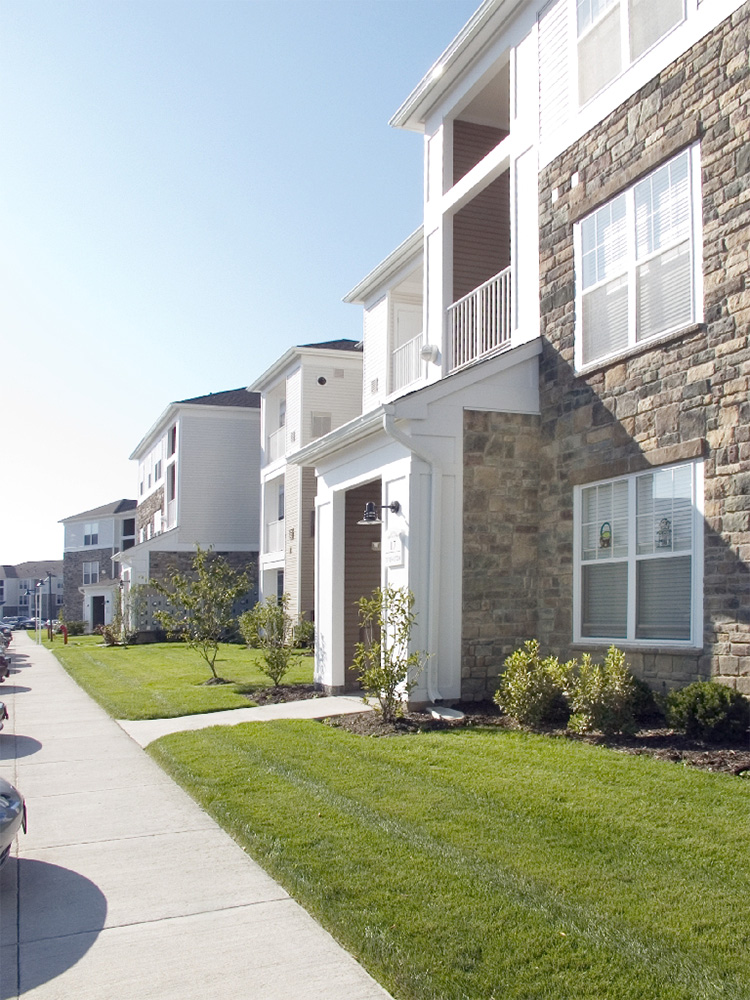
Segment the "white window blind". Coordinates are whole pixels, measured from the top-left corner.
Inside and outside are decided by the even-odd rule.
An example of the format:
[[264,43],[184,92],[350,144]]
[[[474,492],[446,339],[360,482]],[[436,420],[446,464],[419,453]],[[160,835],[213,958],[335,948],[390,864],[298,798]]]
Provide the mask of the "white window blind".
[[578,224],[577,248],[577,269],[579,288],[578,330],[580,363],[585,364],[607,357],[648,338],[688,325],[695,320],[694,257],[694,203],[696,198],[691,185],[692,159],[698,152],[686,150],[635,185],[593,212]]
[[578,633],[583,638],[620,639],[649,642],[691,642],[699,622],[699,597],[696,592],[695,560],[700,558],[702,536],[698,500],[700,464],[691,464],[643,473],[581,488],[576,513],[579,542],[576,570],[579,574]]

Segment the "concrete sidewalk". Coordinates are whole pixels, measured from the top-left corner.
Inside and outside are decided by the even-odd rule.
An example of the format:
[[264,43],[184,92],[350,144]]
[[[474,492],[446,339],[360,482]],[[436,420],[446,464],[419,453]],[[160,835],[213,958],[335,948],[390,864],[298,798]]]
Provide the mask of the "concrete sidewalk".
[[116,721],[142,748],[162,736],[178,732],[190,731],[217,725],[233,725],[244,722],[258,722],[282,719],[319,719],[337,715],[352,714],[373,711],[370,707],[364,704],[361,697],[347,696],[330,696],[268,705],[251,708],[244,708],[165,719],[131,721],[126,719]]
[[50,652],[36,646],[25,633],[16,633],[11,647],[14,671],[0,690],[11,716],[0,736],[0,774],[24,792],[29,809],[29,833],[20,838],[0,876],[0,996],[5,1000],[22,996],[38,1000],[205,1000],[206,995],[222,1000],[388,1000],[389,995],[144,753],[140,747],[71,680]]

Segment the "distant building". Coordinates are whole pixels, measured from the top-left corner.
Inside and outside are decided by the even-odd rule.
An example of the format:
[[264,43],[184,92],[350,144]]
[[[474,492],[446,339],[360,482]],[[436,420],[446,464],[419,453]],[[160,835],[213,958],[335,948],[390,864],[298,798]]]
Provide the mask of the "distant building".
[[352,340],[337,340],[293,347],[250,386],[261,395],[261,472],[260,597],[289,594],[289,611],[293,616],[302,615],[311,621],[314,617],[314,522],[316,482],[314,468],[286,464],[288,454],[328,434],[360,413],[362,386],[362,344]]
[[119,564],[113,561],[113,555],[135,545],[135,512],[137,501],[130,499],[121,499],[106,505],[82,512],[62,520],[64,526],[63,591],[64,616],[69,620],[84,620],[89,631],[111,622],[115,606],[115,592],[120,580]]
[[[170,403],[129,457],[138,463],[138,500],[135,512],[135,543],[117,555],[126,593],[133,584],[143,585],[154,579],[164,580],[173,572],[189,570],[197,546],[221,554],[235,569],[249,571],[253,585],[245,604],[255,603],[257,591],[260,509],[260,394],[239,388]],[[153,626],[153,609],[159,602],[157,598],[139,616],[138,626],[149,629]]]
[[35,617],[36,596],[38,592],[42,601],[40,615],[44,619],[56,617],[63,602],[63,560],[48,560],[46,561],[30,561],[15,565],[0,565],[0,617],[20,616]]

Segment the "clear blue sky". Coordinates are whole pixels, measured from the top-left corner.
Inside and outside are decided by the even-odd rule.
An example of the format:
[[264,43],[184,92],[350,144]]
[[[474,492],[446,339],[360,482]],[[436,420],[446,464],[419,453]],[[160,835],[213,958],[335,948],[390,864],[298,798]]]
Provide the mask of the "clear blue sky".
[[62,557],[62,518],[122,497],[136,497],[136,468],[127,456],[170,401],[249,384],[292,344],[361,335],[361,310],[342,304],[341,297],[420,223],[422,208],[422,138],[389,128],[387,121],[474,11],[477,0],[94,0],[0,0],[0,368],[2,379],[0,450],[5,458],[0,496],[0,563]]

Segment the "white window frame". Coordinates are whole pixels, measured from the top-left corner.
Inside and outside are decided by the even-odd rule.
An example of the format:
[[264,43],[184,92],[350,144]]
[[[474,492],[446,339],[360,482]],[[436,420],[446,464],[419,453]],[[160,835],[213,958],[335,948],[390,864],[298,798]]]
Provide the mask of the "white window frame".
[[91,547],[98,546],[99,526],[99,522],[84,523],[84,547]]
[[[682,0],[683,13],[681,19],[677,21],[642,52],[631,58],[630,45],[630,23],[629,0],[611,0],[601,14],[579,32],[578,23],[578,12],[579,0],[571,0],[570,15],[572,28],[570,35],[572,41],[573,53],[571,83],[574,90],[574,106],[580,110],[595,100],[626,73],[632,67],[688,21],[697,11],[699,0]],[[581,100],[578,83],[579,77],[579,42],[598,27],[615,6],[619,9],[620,53],[620,70],[615,74],[594,93],[584,100]]]
[[84,561],[82,574],[83,578],[83,585],[89,585],[98,583],[100,570],[99,561],[94,561],[88,562]]
[[[597,367],[613,359],[686,328],[703,320],[703,301],[702,204],[700,146],[696,143],[677,153],[606,201],[598,205],[574,224],[575,294],[575,366],[577,371]],[[653,333],[638,340],[636,327],[637,291],[636,274],[639,266],[668,252],[669,246],[663,246],[649,255],[638,258],[636,252],[635,192],[637,187],[684,155],[688,156],[688,173],[690,220],[689,227],[691,266],[690,318],[688,322]],[[627,261],[624,269],[620,273],[628,279],[628,337],[626,346],[585,361],[583,357],[583,263],[582,228],[587,221],[622,197],[626,204],[626,221]],[[616,279],[611,275],[585,289],[587,294]]]
[[[597,647],[612,643],[622,648],[703,649],[703,579],[704,545],[704,466],[702,459],[692,462],[649,468],[636,473],[584,484],[574,487],[574,519],[573,638],[577,645]],[[636,638],[637,590],[636,568],[639,561],[661,557],[653,554],[639,555],[637,551],[636,485],[639,477],[659,472],[690,468],[692,477],[693,513],[692,524],[690,638],[685,640],[673,639]],[[593,562],[582,558],[582,496],[587,488],[623,482],[628,483],[628,555],[614,560],[628,565],[626,636],[582,636],[582,616],[583,568]],[[597,564],[610,564],[610,560],[600,560]]]

